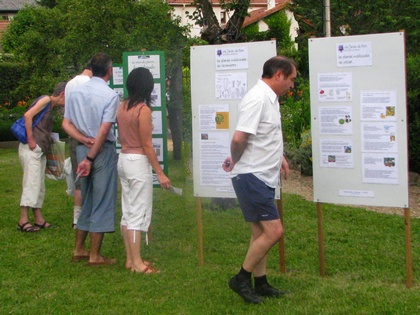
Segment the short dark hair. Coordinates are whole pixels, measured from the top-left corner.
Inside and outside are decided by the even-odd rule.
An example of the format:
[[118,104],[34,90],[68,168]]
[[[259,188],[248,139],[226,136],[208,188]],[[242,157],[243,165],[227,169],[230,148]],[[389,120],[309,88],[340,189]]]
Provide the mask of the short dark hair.
[[297,68],[295,61],[283,56],[276,56],[271,58],[264,63],[263,70],[262,78],[272,78],[277,71],[279,70],[287,77],[289,77],[293,72],[293,70]]
[[128,94],[127,100],[128,100],[127,110],[133,107],[139,103],[144,102],[150,109],[152,104],[151,94],[154,88],[153,76],[149,69],[143,67],[139,67],[132,70],[128,76],[126,82],[126,86]]
[[67,82],[62,81],[64,82],[60,82],[57,84],[56,85],[53,92],[52,96],[59,96],[60,94],[61,93],[65,91],[65,87],[67,83]]
[[109,55],[108,54],[99,52],[101,53],[98,53],[90,60],[92,68],[92,72],[93,76],[98,77],[103,77],[106,75],[109,68],[112,67],[112,61]]

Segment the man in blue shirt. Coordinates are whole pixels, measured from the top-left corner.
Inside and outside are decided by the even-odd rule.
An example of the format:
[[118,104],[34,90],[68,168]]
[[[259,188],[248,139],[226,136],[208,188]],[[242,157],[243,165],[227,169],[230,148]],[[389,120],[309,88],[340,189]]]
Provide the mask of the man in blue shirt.
[[[77,174],[80,174],[82,195],[82,211],[77,223],[75,248],[73,254],[73,262],[87,259],[90,266],[115,264],[117,259],[109,259],[100,254],[104,233],[111,233],[115,231],[115,219],[117,192],[117,171],[116,166],[117,156],[114,144],[116,139],[112,131],[112,126],[115,122],[117,109],[119,105],[119,96],[106,84],[112,75],[112,61],[106,53],[98,53],[91,60],[93,76],[91,80],[75,88],[69,96],[62,126],[68,135],[79,142],[76,150],[78,163]],[[90,253],[86,249],[85,242],[88,234],[90,238]]]

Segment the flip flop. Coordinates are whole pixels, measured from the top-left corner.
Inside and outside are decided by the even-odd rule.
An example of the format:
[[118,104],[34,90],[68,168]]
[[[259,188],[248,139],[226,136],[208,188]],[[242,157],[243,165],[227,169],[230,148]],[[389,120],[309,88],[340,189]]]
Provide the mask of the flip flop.
[[30,222],[26,222],[22,224],[20,226],[18,222],[18,231],[28,233],[34,233],[39,232],[39,228],[36,227],[31,225]]
[[134,272],[144,274],[151,274],[160,273],[160,271],[151,267],[152,266],[147,265],[144,270],[140,271],[132,271]]
[[[43,224],[39,224],[35,223],[34,226],[39,228],[42,229],[47,229],[52,227],[52,225],[45,221],[44,220]],[[48,226],[46,225],[49,224]]]

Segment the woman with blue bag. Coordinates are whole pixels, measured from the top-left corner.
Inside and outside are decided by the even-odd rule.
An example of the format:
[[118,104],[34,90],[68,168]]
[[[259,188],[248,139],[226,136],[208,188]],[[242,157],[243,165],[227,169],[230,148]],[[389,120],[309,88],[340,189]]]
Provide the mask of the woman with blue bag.
[[[26,139],[20,137],[19,152],[19,159],[23,170],[22,191],[20,204],[21,210],[20,219],[18,225],[18,230],[22,232],[37,232],[41,229],[50,228],[51,224],[47,223],[43,217],[41,210],[44,201],[45,193],[45,177],[46,155],[50,150],[52,140],[50,135],[53,125],[52,109],[55,107],[64,106],[64,91],[66,82],[61,82],[56,85],[52,96],[42,96],[37,99],[25,113],[23,117],[26,134]],[[33,208],[34,218],[34,226],[30,223],[28,214],[29,208]]]

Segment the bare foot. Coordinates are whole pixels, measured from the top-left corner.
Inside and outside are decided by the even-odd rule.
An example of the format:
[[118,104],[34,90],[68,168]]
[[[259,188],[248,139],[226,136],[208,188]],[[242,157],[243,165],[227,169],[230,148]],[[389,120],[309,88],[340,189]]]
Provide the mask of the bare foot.
[[132,268],[131,271],[136,273],[149,274],[160,273],[160,271],[151,267],[152,266],[145,265],[145,267],[143,268]]
[[[126,261],[125,267],[126,269],[130,269],[132,268],[132,264],[130,260],[130,262],[128,261]],[[149,261],[143,260],[143,264],[147,266],[151,266],[153,264]]]
[[90,266],[95,266],[108,265],[112,265],[116,263],[117,261],[117,259],[113,259],[107,258],[103,256],[100,256],[99,259],[93,260],[89,259],[88,264]]

